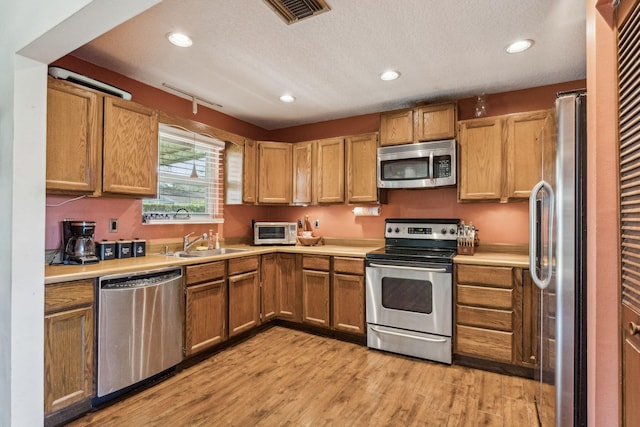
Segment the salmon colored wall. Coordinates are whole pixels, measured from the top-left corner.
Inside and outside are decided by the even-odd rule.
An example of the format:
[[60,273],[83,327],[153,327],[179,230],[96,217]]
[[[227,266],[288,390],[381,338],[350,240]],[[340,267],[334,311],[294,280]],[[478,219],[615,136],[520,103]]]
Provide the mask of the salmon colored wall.
[[617,117],[616,37],[612,27],[613,13],[610,0],[586,0],[587,20],[587,65],[588,117],[587,168],[588,172],[587,209],[587,316],[588,422],[589,426],[618,426],[620,413],[619,366],[620,330],[618,325],[619,307],[619,249],[618,200]]
[[[320,233],[328,237],[383,238],[383,222],[385,217],[458,217],[467,222],[471,221],[478,227],[482,241],[526,244],[528,240],[528,226],[527,203],[487,203],[457,204],[455,189],[389,190],[388,204],[382,206],[381,217],[354,217],[351,206],[287,207],[225,206],[225,224],[219,226],[141,225],[141,204],[140,200],[107,198],[95,199],[88,198],[55,207],[47,207],[46,234],[46,247],[51,250],[59,246],[61,238],[60,221],[65,218],[73,218],[97,221],[96,239],[136,238],[151,239],[177,237],[192,231],[203,233],[212,228],[223,237],[250,237],[250,219],[294,221],[308,213],[321,221]],[[192,118],[218,128],[255,139],[291,142],[378,131],[379,127],[379,113],[358,116],[270,131],[254,126],[200,105],[196,118],[192,115],[191,102],[68,55],[51,64],[78,72],[119,87],[132,93],[134,101],[180,117]],[[504,93],[487,95],[490,115],[495,115],[551,107],[557,91],[585,87],[584,80]],[[460,118],[468,118],[473,110],[474,98],[459,100]],[[119,222],[119,233],[108,233],[108,218],[117,218]],[[47,205],[55,205],[70,198],[48,196]]]

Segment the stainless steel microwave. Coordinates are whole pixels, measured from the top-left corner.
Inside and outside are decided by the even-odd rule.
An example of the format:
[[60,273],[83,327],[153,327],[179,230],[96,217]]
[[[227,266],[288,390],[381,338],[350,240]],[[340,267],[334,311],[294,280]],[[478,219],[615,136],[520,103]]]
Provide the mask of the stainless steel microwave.
[[381,147],[377,150],[377,188],[425,188],[456,185],[456,143],[454,139]]
[[253,231],[253,241],[254,245],[295,245],[297,242],[297,224],[288,222],[268,222],[252,221]]

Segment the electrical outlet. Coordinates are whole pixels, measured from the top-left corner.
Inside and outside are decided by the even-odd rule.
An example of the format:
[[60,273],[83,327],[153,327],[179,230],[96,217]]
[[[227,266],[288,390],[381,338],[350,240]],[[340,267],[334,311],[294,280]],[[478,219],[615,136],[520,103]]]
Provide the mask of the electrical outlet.
[[302,219],[298,219],[297,222],[297,227],[299,228],[303,228],[303,226]]
[[315,221],[314,225],[317,230],[320,226],[320,223],[319,219],[315,219]]
[[118,230],[118,220],[113,218],[109,219],[109,232],[112,233],[116,233]]

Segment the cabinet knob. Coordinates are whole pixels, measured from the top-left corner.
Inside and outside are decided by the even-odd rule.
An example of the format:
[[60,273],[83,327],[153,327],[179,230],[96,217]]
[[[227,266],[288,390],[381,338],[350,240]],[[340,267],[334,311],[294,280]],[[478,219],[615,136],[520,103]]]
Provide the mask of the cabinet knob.
[[632,321],[630,322],[629,323],[629,328],[628,330],[630,335],[632,336],[637,334],[640,333],[640,326],[639,326]]

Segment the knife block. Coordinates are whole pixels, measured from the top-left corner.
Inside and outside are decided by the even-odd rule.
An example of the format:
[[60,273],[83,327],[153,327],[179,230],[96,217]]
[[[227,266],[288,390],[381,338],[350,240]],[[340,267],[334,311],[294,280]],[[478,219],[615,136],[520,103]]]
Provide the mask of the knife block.
[[475,245],[467,246],[458,244],[457,249],[457,254],[462,255],[473,255],[475,250]]

